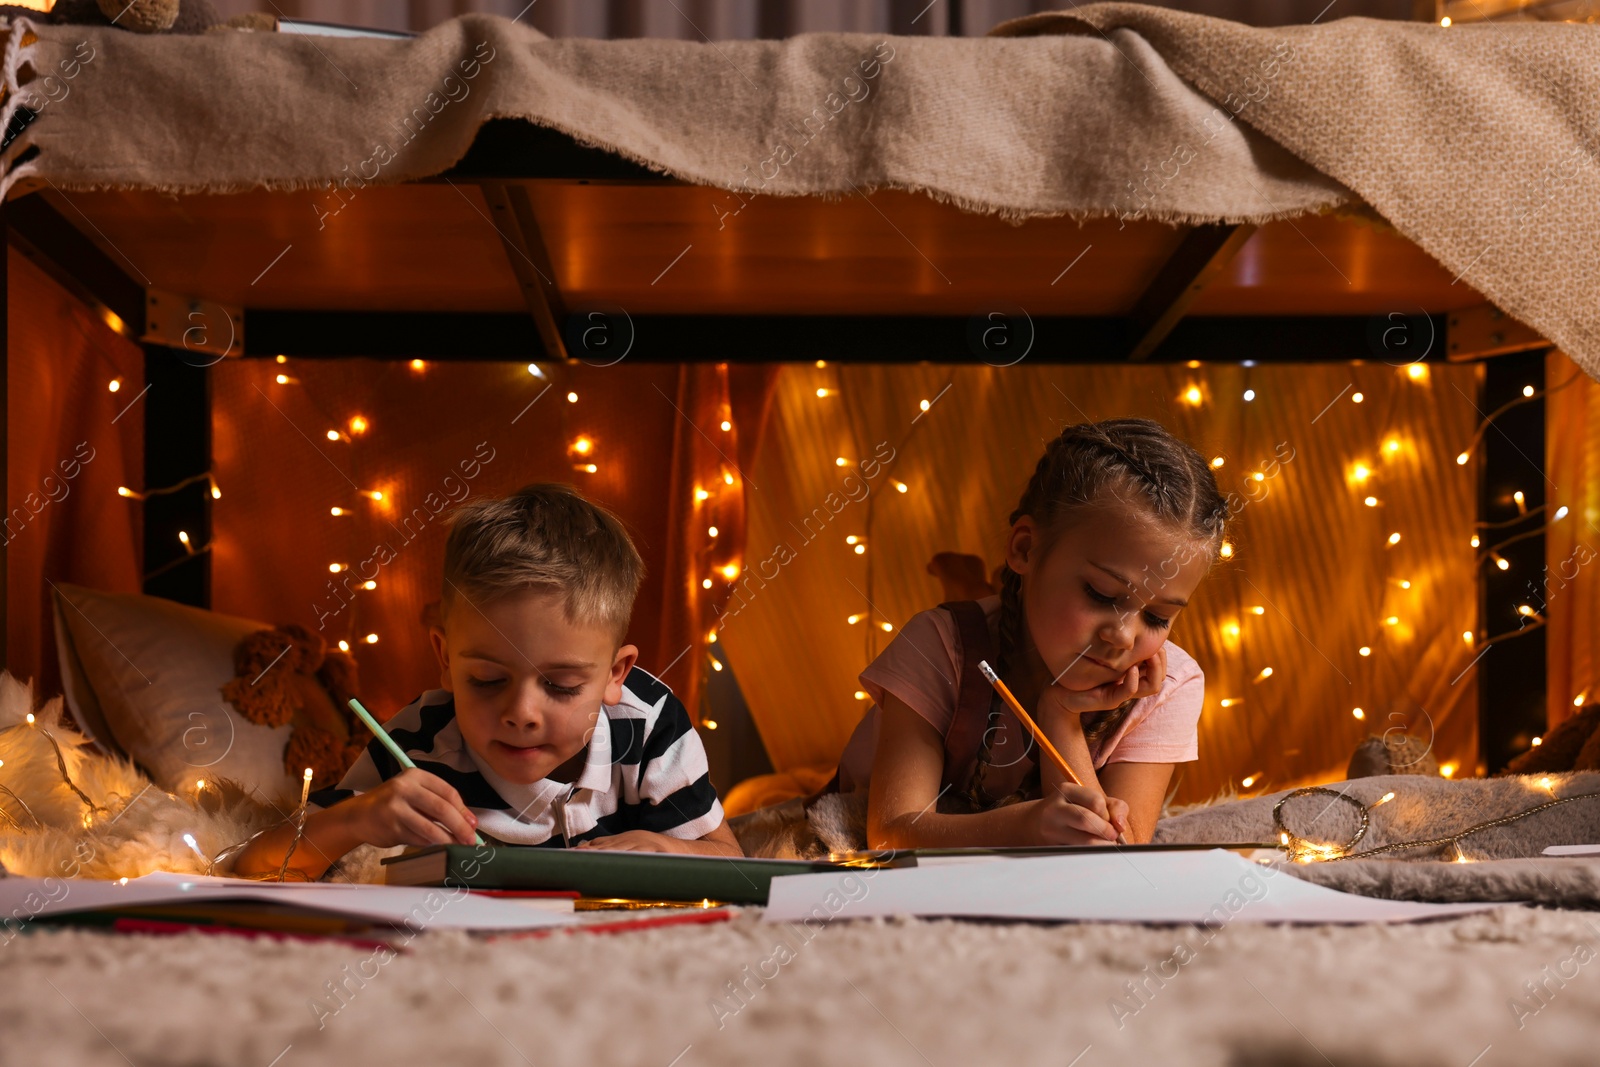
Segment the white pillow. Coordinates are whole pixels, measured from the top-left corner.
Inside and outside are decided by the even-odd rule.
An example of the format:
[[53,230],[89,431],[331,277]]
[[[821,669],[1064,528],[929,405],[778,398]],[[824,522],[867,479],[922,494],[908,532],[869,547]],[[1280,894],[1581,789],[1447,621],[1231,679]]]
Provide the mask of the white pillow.
[[193,792],[198,779],[232,779],[267,800],[297,804],[301,784],[284,769],[283,758],[292,726],[268,727],[248,722],[221,697],[221,688],[234,677],[233,649],[246,634],[272,627],[268,624],[191,607],[158,597],[104,592],[57,582],[54,595],[59,658],[68,708],[78,726],[104,747],[122,752],[144,768],[159,787],[181,795]]

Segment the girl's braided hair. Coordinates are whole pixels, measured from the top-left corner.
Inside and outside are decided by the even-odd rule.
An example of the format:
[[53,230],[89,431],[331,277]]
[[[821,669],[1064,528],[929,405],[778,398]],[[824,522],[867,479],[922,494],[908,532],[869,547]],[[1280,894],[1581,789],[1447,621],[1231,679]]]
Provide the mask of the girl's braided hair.
[[[1153,420],[1128,417],[1068,426],[1048,445],[1008,522],[1013,526],[1022,516],[1032,516],[1042,533],[1035,550],[1042,554],[1076,514],[1106,505],[1109,496],[1136,506],[1157,523],[1189,532],[1216,551],[1222,542],[1229,508],[1204,457]],[[1004,679],[1023,645],[1022,576],[1008,566],[1003,569],[996,672]],[[969,795],[972,804],[987,808],[992,802],[983,789],[984,771],[990,763],[990,741],[1002,710],[998,694],[993,696]],[[1136,702],[1131,700],[1112,710],[1084,717],[1084,734],[1091,746],[1116,730]]]

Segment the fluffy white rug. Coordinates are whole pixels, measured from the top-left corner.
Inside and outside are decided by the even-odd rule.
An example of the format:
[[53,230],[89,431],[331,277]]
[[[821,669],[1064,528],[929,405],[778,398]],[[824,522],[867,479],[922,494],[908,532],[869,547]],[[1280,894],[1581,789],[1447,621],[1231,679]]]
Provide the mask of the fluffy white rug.
[[456,934],[424,933],[394,959],[349,946],[265,943],[195,935],[162,938],[44,931],[14,937],[0,958],[8,989],[0,1004],[5,1063],[119,1067],[465,1064],[482,1067],[548,1064],[805,1067],[839,1063],[910,1067],[1004,1064],[1074,1067],[1168,1064],[1185,1067],[1462,1067],[1593,1065],[1600,1031],[1600,928],[1591,914],[1515,907],[1448,922],[1389,927],[1223,927],[1210,941],[1200,928],[1115,925],[1045,925],[903,920],[836,922],[813,933],[744,915],[726,924],[487,943]]

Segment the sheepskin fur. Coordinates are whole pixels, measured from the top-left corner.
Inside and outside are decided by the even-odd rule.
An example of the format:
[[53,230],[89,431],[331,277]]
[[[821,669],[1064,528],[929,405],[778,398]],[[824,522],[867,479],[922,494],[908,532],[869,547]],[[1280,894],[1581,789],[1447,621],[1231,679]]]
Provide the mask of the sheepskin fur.
[[[31,685],[0,671],[0,866],[6,873],[36,877],[134,878],[153,872],[230,874],[230,848],[264,829],[280,824],[293,813],[261,800],[238,783],[211,780],[197,796],[177,796],[158,787],[131,762],[99,753],[63,719],[63,699],[58,696],[35,709]],[[364,847],[347,858],[333,878],[345,881],[381,881],[378,850]],[[185,833],[192,835],[205,859],[183,841]]]

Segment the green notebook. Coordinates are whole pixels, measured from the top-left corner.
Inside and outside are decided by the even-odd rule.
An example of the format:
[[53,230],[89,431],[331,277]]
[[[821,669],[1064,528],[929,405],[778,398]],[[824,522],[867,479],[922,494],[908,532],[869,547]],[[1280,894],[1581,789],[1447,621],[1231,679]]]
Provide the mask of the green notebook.
[[415,886],[444,885],[488,889],[571,890],[587,897],[766,904],[771,878],[781,875],[822,872],[838,869],[840,864],[824,860],[812,861],[722,857],[641,852],[511,846],[487,847],[454,844],[432,846],[383,860],[387,884]]

